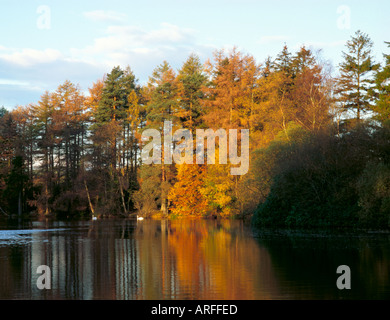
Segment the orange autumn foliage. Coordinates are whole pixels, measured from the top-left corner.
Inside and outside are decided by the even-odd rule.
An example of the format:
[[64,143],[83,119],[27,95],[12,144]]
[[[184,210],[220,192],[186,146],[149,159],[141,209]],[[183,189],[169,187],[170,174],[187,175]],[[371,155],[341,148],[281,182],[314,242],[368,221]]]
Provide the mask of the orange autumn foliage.
[[169,200],[171,203],[171,213],[175,215],[186,215],[201,216],[207,213],[207,202],[201,194],[200,189],[202,186],[205,173],[205,167],[200,165],[194,164],[191,165],[187,164],[177,165],[177,181],[170,191],[169,196]]

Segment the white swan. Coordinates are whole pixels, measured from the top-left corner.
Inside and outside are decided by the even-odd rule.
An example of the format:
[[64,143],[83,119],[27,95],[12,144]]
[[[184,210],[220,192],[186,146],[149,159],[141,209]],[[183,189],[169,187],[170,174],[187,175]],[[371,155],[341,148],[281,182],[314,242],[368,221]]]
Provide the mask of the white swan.
[[142,220],[140,221],[144,220],[144,218],[140,216],[137,215],[137,220]]

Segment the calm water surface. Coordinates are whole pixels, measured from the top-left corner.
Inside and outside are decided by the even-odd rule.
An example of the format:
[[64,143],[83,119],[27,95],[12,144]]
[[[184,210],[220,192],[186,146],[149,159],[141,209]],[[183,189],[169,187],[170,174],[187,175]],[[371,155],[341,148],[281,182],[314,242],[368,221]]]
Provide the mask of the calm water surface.
[[[364,234],[341,234],[307,233],[255,230],[241,221],[193,220],[160,221],[154,220],[121,220],[115,221],[61,222],[32,222],[22,225],[0,225],[0,299],[161,299],[246,299],[390,299],[390,235],[378,233]],[[351,270],[351,290],[339,290],[335,283],[340,275],[335,272],[339,265],[348,265]],[[51,268],[51,290],[39,290],[36,285],[39,275],[36,270],[42,264]]]

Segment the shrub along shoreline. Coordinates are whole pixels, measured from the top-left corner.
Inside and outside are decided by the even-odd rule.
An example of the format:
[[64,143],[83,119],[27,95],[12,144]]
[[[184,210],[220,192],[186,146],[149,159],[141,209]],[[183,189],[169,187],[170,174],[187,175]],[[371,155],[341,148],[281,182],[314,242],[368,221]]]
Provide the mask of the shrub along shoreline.
[[334,135],[323,132],[316,134],[305,134],[298,129],[291,133],[294,142],[286,141],[277,141],[266,150],[269,154],[263,160],[276,155],[277,160],[272,167],[272,181],[268,197],[258,206],[253,217],[253,225],[265,227],[310,228],[355,228],[388,229],[390,225],[390,125],[378,127],[367,124],[362,124],[342,135]]

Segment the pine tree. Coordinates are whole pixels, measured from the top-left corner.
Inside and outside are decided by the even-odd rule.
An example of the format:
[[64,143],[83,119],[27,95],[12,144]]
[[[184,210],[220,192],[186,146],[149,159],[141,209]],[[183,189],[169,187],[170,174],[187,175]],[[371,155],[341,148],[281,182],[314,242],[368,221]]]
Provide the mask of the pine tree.
[[201,101],[204,95],[202,89],[206,82],[207,78],[203,71],[203,66],[201,65],[199,57],[193,54],[186,60],[179,72],[177,77],[180,119],[184,127],[194,130],[201,123],[201,116],[203,113]]
[[3,118],[6,113],[8,113],[8,110],[3,106],[1,107],[0,108],[0,118]]
[[148,126],[157,128],[162,131],[165,119],[171,121],[175,124],[178,124],[178,108],[177,89],[176,74],[167,61],[165,61],[155,69],[152,75],[149,79],[148,88],[150,99],[147,108],[147,116]]
[[141,116],[142,110],[142,106],[140,103],[140,90],[135,76],[129,66],[124,71],[124,76],[123,80],[126,93],[126,100],[124,112],[120,115],[123,120],[122,149],[122,167],[125,168],[127,173],[130,169],[132,177],[135,178],[137,163],[137,159],[139,139],[139,134],[138,130],[143,120]]
[[[147,128],[155,128],[162,132],[164,131],[164,121],[171,121],[173,126],[172,130],[174,131],[179,125],[178,99],[176,74],[166,60],[161,65],[156,68],[149,80],[147,88],[149,99],[147,107]],[[160,209],[163,214],[167,215],[169,206],[168,199],[168,195],[174,175],[174,166],[171,164],[164,164],[164,159],[162,159],[161,164],[160,178],[161,184]],[[161,156],[164,157],[165,150],[163,145],[162,149]],[[168,132],[164,132],[164,134],[168,134]]]
[[3,107],[0,111],[1,112],[0,117],[0,214],[4,214],[8,209],[9,202],[8,201],[7,196],[4,195],[4,191],[9,187],[7,185],[9,181],[7,181],[12,168],[12,161],[15,156],[15,149],[17,138],[16,124],[13,120],[12,114]]
[[33,114],[36,119],[35,128],[36,126],[37,152],[36,157],[40,164],[36,181],[36,184],[40,186],[42,190],[36,200],[36,206],[40,215],[48,215],[50,212],[50,201],[53,195],[55,183],[55,156],[54,152],[55,146],[55,132],[53,116],[54,111],[54,107],[51,101],[51,96],[49,92],[45,92],[41,97],[41,98],[37,105],[33,106]]
[[269,55],[265,61],[264,62],[262,67],[261,65],[260,72],[260,76],[264,78],[267,78],[274,70],[273,65],[274,67],[274,62],[273,62],[271,57]]
[[337,82],[337,88],[335,92],[339,97],[339,102],[345,111],[355,111],[357,121],[361,120],[362,114],[372,110],[374,103],[374,93],[373,88],[374,80],[373,76],[379,65],[375,63],[371,54],[373,43],[367,34],[363,34],[359,29],[346,44],[347,52],[343,52],[344,61],[340,65],[340,76]]
[[[103,183],[95,188],[88,188],[94,193],[102,195],[102,204],[106,207],[106,211],[115,209],[122,210],[126,215],[130,208],[130,198],[129,194],[136,185],[136,180],[138,145],[138,127],[140,123],[140,106],[138,102],[138,95],[139,89],[136,78],[129,65],[123,71],[118,65],[102,80],[94,84],[90,91],[90,97],[87,101],[92,123],[91,128],[93,145],[91,149],[91,159],[96,175],[89,180],[97,179]],[[116,206],[118,201],[121,206]]]
[[[385,66],[376,73],[375,79],[376,87],[379,93],[378,99],[375,106],[373,107],[374,111],[378,113],[378,118],[383,121],[386,120],[390,120],[390,54],[384,54],[385,62]],[[385,42],[389,46],[390,48],[390,42]]]
[[311,49],[306,49],[304,45],[296,54],[292,59],[291,64],[294,76],[295,76],[309,68],[311,69],[312,68],[316,66],[316,60],[312,53]]
[[113,68],[111,72],[107,76],[104,82],[104,85],[98,107],[97,112],[95,116],[98,123],[104,123],[109,122],[113,120],[115,121],[121,114],[126,103],[126,92],[123,79],[124,75],[124,71],[118,66]]
[[134,75],[129,66],[124,71],[118,66],[113,68],[104,80],[103,88],[102,88],[97,107],[94,115],[95,119],[95,122],[91,129],[96,135],[101,137],[99,139],[103,138],[98,131],[101,130],[107,133],[109,135],[106,137],[107,147],[110,148],[106,151],[109,155],[110,159],[110,165],[114,168],[123,165],[124,161],[123,156],[123,152],[118,152],[118,148],[126,144],[125,137],[120,138],[120,133],[124,131],[128,125],[127,119],[129,104],[128,99],[130,92],[136,89],[136,80]]
[[26,194],[28,186],[28,176],[25,169],[23,157],[19,155],[12,159],[12,168],[6,180],[6,188],[4,191],[4,197],[7,201],[8,207],[7,205],[8,212],[17,213],[18,217],[21,217],[26,210]]
[[293,75],[293,61],[291,55],[286,44],[283,48],[282,50],[277,56],[274,62],[273,68],[274,66],[275,71],[279,71],[283,73],[286,77],[292,77]]

